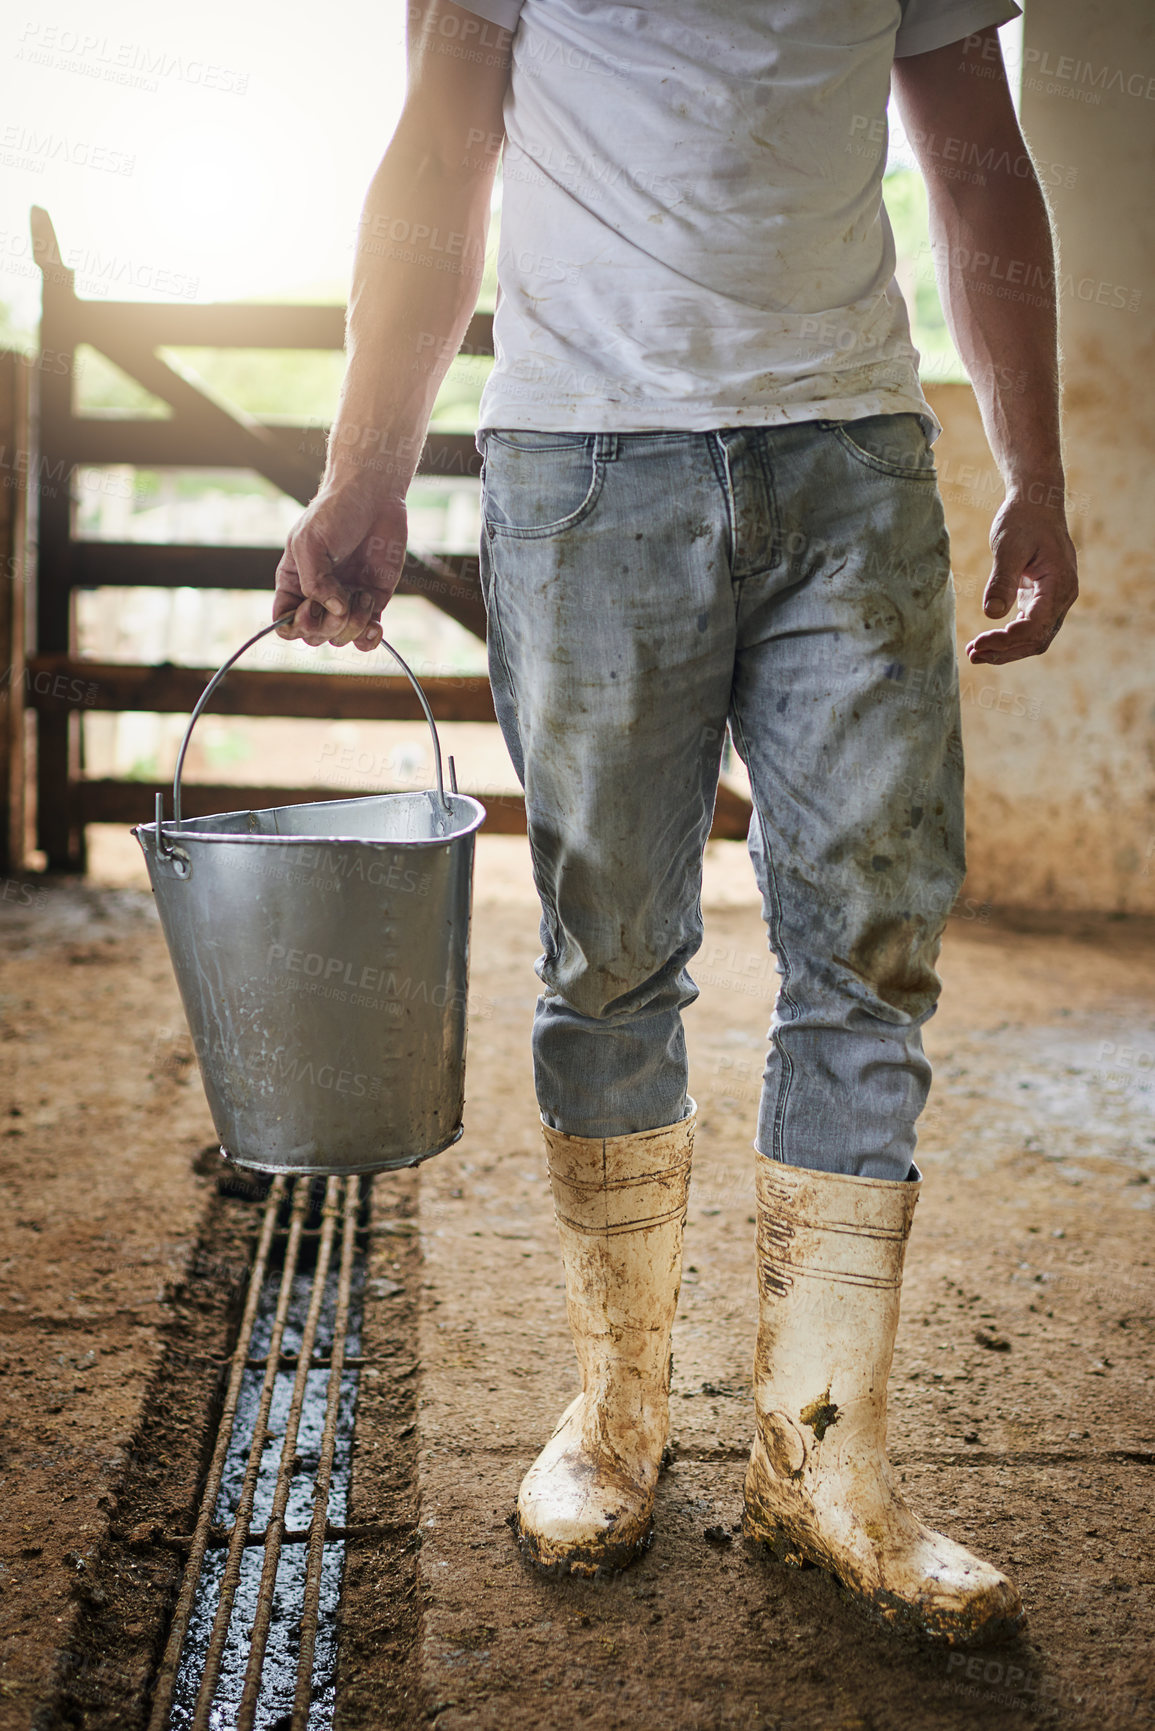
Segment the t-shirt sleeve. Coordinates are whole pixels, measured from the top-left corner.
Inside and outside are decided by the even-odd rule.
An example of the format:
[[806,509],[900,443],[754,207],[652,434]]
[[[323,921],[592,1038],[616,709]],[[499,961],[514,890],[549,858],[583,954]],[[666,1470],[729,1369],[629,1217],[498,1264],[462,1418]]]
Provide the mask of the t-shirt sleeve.
[[524,0],[455,0],[463,9],[511,32],[515,31]]
[[902,19],[896,35],[895,59],[933,51],[991,26],[999,26],[1021,15],[1021,7],[1012,0],[902,0]]

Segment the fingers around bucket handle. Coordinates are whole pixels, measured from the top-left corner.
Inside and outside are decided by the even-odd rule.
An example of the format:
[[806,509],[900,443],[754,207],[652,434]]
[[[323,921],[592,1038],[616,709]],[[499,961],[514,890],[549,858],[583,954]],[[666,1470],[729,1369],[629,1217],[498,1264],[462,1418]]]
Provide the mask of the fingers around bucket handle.
[[[237,661],[260,640],[279,627],[285,615],[257,631],[227,659],[208,683],[192,712],[178,753],[173,784],[173,826],[178,830],[182,823],[181,790],[183,767],[194,727],[213,695]],[[440,743],[435,721],[428,701],[420,684],[412,670],[394,647],[382,638],[379,647],[388,651],[408,679],[419,702],[432,736],[437,793],[442,809],[447,811]],[[158,852],[168,855],[171,850],[167,847],[163,833],[163,797],[158,792],[156,819]]]

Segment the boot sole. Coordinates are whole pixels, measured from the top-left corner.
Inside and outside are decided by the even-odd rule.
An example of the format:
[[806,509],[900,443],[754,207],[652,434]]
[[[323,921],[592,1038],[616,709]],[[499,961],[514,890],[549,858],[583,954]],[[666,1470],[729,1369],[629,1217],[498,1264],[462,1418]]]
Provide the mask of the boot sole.
[[648,1550],[653,1540],[653,1523],[651,1519],[643,1533],[633,1540],[608,1541],[603,1544],[579,1546],[566,1550],[553,1546],[525,1528],[516,1514],[510,1520],[522,1555],[541,1573],[554,1578],[575,1577],[592,1579],[622,1572]]
[[959,1614],[925,1612],[912,1603],[882,1589],[866,1592],[846,1580],[822,1553],[800,1539],[759,1504],[753,1510],[748,1502],[743,1511],[743,1535],[768,1550],[779,1563],[792,1568],[817,1568],[830,1577],[853,1606],[875,1623],[893,1631],[900,1629],[935,1643],[958,1647],[992,1646],[1010,1643],[1022,1633],[1026,1623],[1025,1610],[1013,1616],[990,1617],[977,1624],[968,1622]]

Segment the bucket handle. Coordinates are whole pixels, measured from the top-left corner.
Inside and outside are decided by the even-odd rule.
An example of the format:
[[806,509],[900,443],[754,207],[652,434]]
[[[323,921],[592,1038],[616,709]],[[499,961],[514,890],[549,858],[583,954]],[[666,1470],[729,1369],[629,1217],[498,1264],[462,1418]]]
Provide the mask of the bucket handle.
[[[237,661],[254,645],[284,622],[292,614],[285,614],[259,630],[225,661],[209,682],[192,711],[177,758],[173,784],[173,828],[180,830],[182,823],[181,787],[184,762],[194,727],[213,695]],[[412,670],[394,647],[382,638],[379,647],[386,649],[405,674],[416,694],[432,736],[437,793],[443,812],[449,815],[445,794],[440,742],[432,712],[423,690]],[[156,795],[155,815],[158,854],[170,859],[175,852],[179,858],[184,858],[184,850],[171,848],[164,835],[163,794],[159,791]],[[451,782],[456,792],[456,782],[450,758]]]

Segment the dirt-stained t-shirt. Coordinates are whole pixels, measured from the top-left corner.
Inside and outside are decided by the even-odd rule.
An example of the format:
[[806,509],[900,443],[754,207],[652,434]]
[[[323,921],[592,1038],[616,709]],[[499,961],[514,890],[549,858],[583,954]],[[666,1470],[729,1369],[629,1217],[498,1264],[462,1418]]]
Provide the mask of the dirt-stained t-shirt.
[[558,431],[703,430],[914,410],[934,424],[919,385],[906,308],[894,277],[895,248],[880,189],[886,160],[886,112],[893,59],[936,49],[1019,14],[1013,0],[673,0],[621,5],[601,0],[464,0],[466,11],[515,32],[505,123],[495,367],[481,401],[481,426]]

